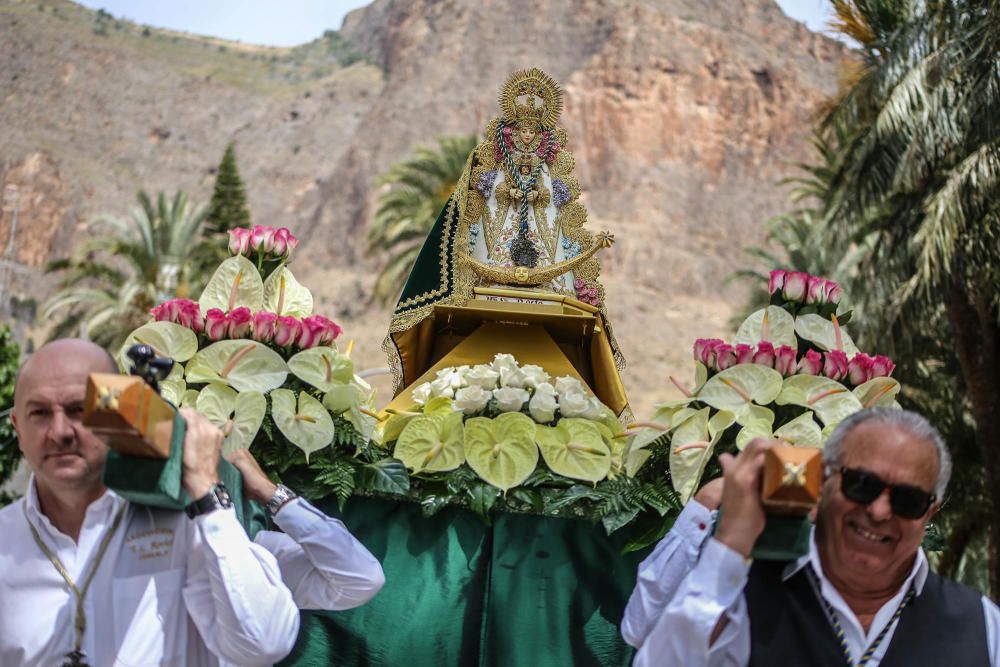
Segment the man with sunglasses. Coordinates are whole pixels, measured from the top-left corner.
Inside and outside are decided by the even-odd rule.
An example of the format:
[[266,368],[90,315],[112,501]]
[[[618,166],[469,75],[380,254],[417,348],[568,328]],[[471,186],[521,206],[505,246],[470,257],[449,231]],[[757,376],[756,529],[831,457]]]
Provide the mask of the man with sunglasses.
[[[640,566],[638,581],[621,626],[626,640],[639,649],[634,665],[721,666],[761,665],[850,666],[943,665],[1000,667],[1000,609],[981,594],[931,573],[920,545],[927,523],[939,508],[951,473],[950,457],[938,432],[919,414],[898,410],[870,409],[846,418],[829,438],[823,453],[825,472],[809,553],[790,563],[751,560],[750,553],[767,520],[760,502],[760,481],[765,453],[776,441],[753,440],[738,457],[722,455],[723,478],[707,485],[684,510],[670,533]],[[714,536],[710,536],[714,510],[722,508]]]

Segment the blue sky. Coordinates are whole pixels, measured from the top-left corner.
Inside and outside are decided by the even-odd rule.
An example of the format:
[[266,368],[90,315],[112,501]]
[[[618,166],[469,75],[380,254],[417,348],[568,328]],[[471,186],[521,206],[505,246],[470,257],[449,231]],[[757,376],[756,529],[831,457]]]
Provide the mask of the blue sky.
[[[118,18],[125,18],[137,23],[256,44],[279,46],[293,46],[317,39],[326,29],[339,29],[345,14],[353,9],[369,4],[369,0],[78,0],[81,4],[94,9],[103,9]],[[777,0],[787,14],[803,22],[813,30],[822,31],[829,11],[829,0]]]

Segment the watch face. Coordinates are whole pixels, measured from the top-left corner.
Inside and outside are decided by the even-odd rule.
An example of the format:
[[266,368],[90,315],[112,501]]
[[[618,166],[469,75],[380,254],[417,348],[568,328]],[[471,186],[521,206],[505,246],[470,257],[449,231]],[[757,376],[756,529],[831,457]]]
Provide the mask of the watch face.
[[220,504],[224,508],[228,508],[232,506],[232,500],[227,488],[220,482],[215,489],[217,498]]

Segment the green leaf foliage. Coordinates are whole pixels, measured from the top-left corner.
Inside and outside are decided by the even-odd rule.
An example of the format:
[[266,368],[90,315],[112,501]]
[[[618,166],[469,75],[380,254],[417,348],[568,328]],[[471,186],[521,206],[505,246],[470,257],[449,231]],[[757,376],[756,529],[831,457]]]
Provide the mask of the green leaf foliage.
[[[20,348],[13,338],[12,332],[8,326],[2,325],[0,329],[0,416],[0,465],[0,485],[6,482],[17,468],[22,457],[17,442],[16,435],[8,413],[13,408],[14,400],[15,379],[20,363]],[[13,500],[0,494],[0,506]]]
[[410,488],[410,476],[404,463],[395,459],[383,459],[372,463],[360,466],[357,471],[357,485],[362,488],[382,493],[393,494],[406,494]]

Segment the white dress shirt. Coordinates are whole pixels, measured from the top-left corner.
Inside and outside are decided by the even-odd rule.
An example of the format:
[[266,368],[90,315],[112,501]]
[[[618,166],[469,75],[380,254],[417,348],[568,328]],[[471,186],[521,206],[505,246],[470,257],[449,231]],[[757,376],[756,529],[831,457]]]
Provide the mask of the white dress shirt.
[[292,649],[298,631],[299,613],[271,552],[250,542],[232,510],[218,510],[191,520],[184,514],[131,505],[110,491],[88,506],[77,543],[55,528],[40,511],[33,479],[26,496],[0,512],[0,666],[57,667],[74,647],[75,596],[31,535],[29,521],[79,586],[94,563],[98,546],[122,506],[125,513],[100,563],[84,602],[86,629],[81,642],[86,662],[95,667],[179,666],[188,667],[214,666],[223,661],[249,667],[276,663]]
[[[750,656],[750,622],[743,593],[750,565],[742,556],[708,535],[714,516],[692,499],[680,515],[671,531],[640,565],[637,584],[626,609],[622,630],[625,640],[639,649],[633,666],[742,667],[748,664]],[[857,662],[867,648],[890,622],[895,611],[911,584],[919,596],[927,577],[928,564],[923,551],[919,551],[911,573],[897,594],[878,611],[867,633],[841,596],[823,574],[815,542],[811,538],[809,553],[786,566],[783,576],[786,580],[804,567],[811,567],[817,575],[823,597],[833,609],[843,630],[853,661]],[[1000,608],[982,596],[990,664],[1000,667]],[[888,650],[895,628],[893,624],[869,662],[869,667],[877,667]],[[722,613],[728,617],[728,623],[713,645],[709,646],[710,637]]]
[[341,610],[357,607],[369,601],[384,585],[384,575],[380,563],[347,529],[342,522],[323,514],[302,498],[297,498],[283,505],[274,518],[274,523],[285,532],[259,531],[253,540],[276,557],[284,584],[291,590],[296,604],[300,609]]

